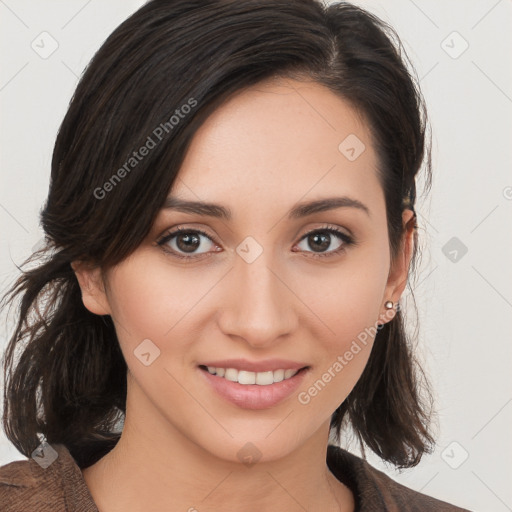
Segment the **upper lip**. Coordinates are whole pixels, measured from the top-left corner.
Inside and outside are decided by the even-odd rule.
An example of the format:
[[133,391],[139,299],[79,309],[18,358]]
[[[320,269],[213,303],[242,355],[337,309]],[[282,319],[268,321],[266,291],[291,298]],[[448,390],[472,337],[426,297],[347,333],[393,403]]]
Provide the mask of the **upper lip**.
[[205,366],[221,368],[232,368],[244,371],[259,372],[272,371],[282,369],[294,369],[298,370],[308,366],[304,363],[281,359],[271,359],[259,361],[251,361],[241,358],[236,359],[228,359],[213,361],[202,362],[199,366]]

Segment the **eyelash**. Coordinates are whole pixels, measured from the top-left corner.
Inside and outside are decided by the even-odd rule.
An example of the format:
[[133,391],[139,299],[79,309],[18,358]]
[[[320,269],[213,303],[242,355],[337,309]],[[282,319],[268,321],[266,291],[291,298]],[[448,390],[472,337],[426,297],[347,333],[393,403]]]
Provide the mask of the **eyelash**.
[[[201,234],[213,242],[218,245],[215,239],[203,230],[196,228],[186,228],[178,227],[173,231],[163,236],[156,242],[158,246],[162,247],[163,251],[168,255],[185,260],[199,259],[213,253],[206,253],[195,255],[184,256],[178,253],[173,250],[171,251],[165,248],[165,244],[171,240],[176,236],[183,233],[191,234]],[[328,233],[337,236],[344,242],[338,249],[324,253],[312,253],[310,257],[317,258],[332,257],[341,253],[349,246],[357,245],[355,241],[352,237],[341,231],[335,227],[327,225],[323,227],[315,229],[304,234],[298,243],[300,243],[310,235],[318,233]]]

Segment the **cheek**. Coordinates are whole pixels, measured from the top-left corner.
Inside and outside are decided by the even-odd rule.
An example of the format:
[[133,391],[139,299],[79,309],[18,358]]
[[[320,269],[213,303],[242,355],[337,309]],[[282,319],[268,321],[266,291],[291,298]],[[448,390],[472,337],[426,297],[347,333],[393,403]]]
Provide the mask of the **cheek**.
[[201,301],[215,283],[215,279],[206,273],[199,279],[194,271],[176,268],[171,271],[169,266],[159,258],[156,260],[141,253],[126,264],[119,265],[109,280],[113,293],[109,299],[122,347],[132,351],[145,339],[149,339],[162,349],[166,340],[173,339],[173,351],[179,354],[180,344],[186,344],[190,337],[190,320],[201,308]]
[[[147,403],[148,398],[166,416],[172,417],[175,424],[183,423],[183,431],[187,430],[187,421],[191,423],[185,411],[202,414],[191,405],[190,397],[181,384],[186,381],[190,350],[194,339],[191,327],[198,329],[197,321],[201,316],[202,301],[216,281],[206,274],[200,278],[193,272],[171,267],[163,260],[140,253],[120,264],[108,279],[112,293],[109,298],[120,346],[134,384],[131,388],[132,398],[141,414],[153,414]],[[172,403],[172,410],[167,407]]]
[[311,335],[316,342],[319,356],[316,370],[305,384],[298,397],[299,403],[304,405],[315,402],[319,407],[321,402],[333,411],[341,404],[360,378],[370,355],[377,329],[377,325],[389,269],[386,238],[361,250],[353,250],[342,263],[331,271],[303,277],[303,287],[304,297],[308,297],[307,305],[316,313],[319,319],[315,324],[319,326]]
[[324,339],[331,340],[330,344],[341,349],[351,340],[366,328],[376,325],[381,311],[381,305],[389,270],[389,259],[387,251],[387,246],[384,239],[384,243],[373,243],[363,248],[356,248],[349,251],[341,262],[328,271],[320,272],[303,277],[302,289],[308,304],[317,314],[331,336],[323,336]]

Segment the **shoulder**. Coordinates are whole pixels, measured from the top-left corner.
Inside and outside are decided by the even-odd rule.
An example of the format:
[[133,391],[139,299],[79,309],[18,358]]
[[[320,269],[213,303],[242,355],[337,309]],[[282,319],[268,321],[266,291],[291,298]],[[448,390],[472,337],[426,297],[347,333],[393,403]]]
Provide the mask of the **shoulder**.
[[[66,492],[66,480],[72,481],[76,476],[76,471],[80,471],[65,446],[60,444],[50,445],[46,444],[44,450],[28,460],[15,461],[0,467],[0,511],[5,512],[18,512],[28,510],[36,510],[40,512],[47,512],[64,511],[69,509],[69,497]],[[38,462],[34,459],[39,456]]]
[[328,466],[335,476],[353,491],[360,512],[367,512],[377,510],[381,511],[420,512],[472,512],[467,509],[461,508],[410,489],[395,481],[387,475],[372,466],[366,461],[336,446],[329,445],[327,459]]

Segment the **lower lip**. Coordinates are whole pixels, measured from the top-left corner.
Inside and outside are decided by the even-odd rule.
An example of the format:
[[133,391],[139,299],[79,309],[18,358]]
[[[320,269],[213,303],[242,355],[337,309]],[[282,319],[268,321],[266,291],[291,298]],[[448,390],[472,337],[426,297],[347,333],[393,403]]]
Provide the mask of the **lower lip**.
[[198,367],[198,369],[204,376],[208,382],[219,395],[235,405],[245,409],[266,409],[274,406],[288,397],[295,391],[302,381],[307,371],[307,368],[301,370],[291,378],[269,385],[244,385],[237,382],[233,382],[226,379],[209,373],[209,372]]

